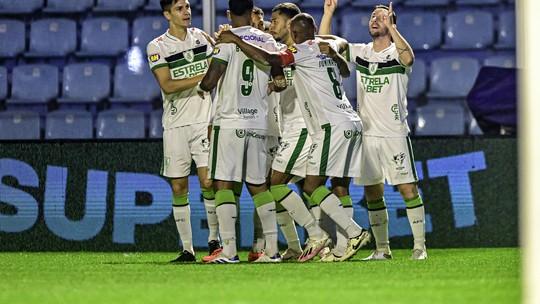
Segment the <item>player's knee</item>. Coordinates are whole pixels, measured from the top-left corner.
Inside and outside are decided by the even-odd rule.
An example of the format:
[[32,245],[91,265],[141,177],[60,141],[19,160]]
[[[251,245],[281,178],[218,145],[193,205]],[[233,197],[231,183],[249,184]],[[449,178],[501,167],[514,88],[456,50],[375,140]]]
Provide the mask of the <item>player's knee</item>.
[[303,188],[302,188],[304,192],[308,194],[309,195],[311,195],[315,190],[318,186],[319,185],[307,182],[304,182]]
[[201,188],[208,189],[213,189],[213,184],[212,180],[211,180],[205,178],[201,179],[200,180],[200,184]]
[[416,198],[418,195],[418,189],[416,185],[417,184],[401,184],[403,185],[398,185],[398,189],[403,199],[408,200]]
[[347,187],[337,186],[338,187],[333,187],[332,190],[333,194],[334,194],[339,197],[345,196],[349,195],[349,192]]
[[183,195],[187,193],[188,191],[188,184],[182,179],[178,179],[176,180],[172,180],[171,182],[172,190],[174,195]]

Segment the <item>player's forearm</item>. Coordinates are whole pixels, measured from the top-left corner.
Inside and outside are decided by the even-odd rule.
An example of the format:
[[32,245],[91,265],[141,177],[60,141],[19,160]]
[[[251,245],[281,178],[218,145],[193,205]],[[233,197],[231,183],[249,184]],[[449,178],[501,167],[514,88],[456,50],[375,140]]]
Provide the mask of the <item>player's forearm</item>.
[[348,65],[347,62],[344,57],[339,54],[335,54],[332,59],[337,63],[340,73],[341,76],[346,78],[350,76],[350,70]]
[[340,37],[335,35],[325,34],[318,34],[320,35],[316,35],[316,37],[327,40],[334,40],[334,41],[337,45],[339,49],[339,53],[342,53],[346,51],[348,47],[348,41],[343,38]]
[[332,21],[333,13],[325,12],[324,13],[322,17],[319,29],[319,35],[328,35],[332,34],[331,21]]
[[247,56],[256,61],[265,65],[275,66],[278,65],[280,66],[281,64],[280,58],[278,54],[271,53],[250,43],[245,42],[239,37],[234,40],[234,42],[242,51]]
[[185,79],[177,80],[169,79],[160,84],[163,91],[167,94],[177,93],[186,90],[190,89],[196,86],[203,79],[204,75],[199,75],[194,77]]
[[413,50],[409,44],[405,39],[399,32],[395,26],[390,29],[390,33],[395,45],[398,52],[399,58],[400,63],[408,67],[413,65],[415,59]]

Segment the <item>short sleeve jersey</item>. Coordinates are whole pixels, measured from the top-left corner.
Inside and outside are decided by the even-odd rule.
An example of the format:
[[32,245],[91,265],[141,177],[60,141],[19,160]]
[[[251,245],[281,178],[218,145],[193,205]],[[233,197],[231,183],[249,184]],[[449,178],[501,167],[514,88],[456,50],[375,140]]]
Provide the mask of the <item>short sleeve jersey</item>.
[[[347,98],[342,83],[342,79],[336,61],[321,53],[318,45],[319,39],[314,40],[308,40],[301,44],[294,45],[281,53],[282,66],[294,66],[294,85],[306,125],[310,134],[313,134],[320,131],[324,125],[330,124],[335,125],[339,124],[345,121],[360,121],[360,119]],[[333,41],[328,41],[333,48],[338,49]]]
[[358,110],[363,123],[365,135],[384,137],[400,137],[407,136],[410,130],[407,121],[407,88],[411,69],[402,65],[399,61],[399,56],[394,43],[380,52],[374,52],[373,43],[367,44],[350,44],[345,58],[355,65],[357,73]]
[[[213,49],[210,43],[206,39],[201,30],[194,28],[189,28],[185,40],[181,40],[171,35],[168,31],[150,42],[147,47],[148,62],[152,71],[164,67],[168,67],[170,71],[171,79],[178,80],[194,77],[206,73],[208,66],[208,59],[211,55]],[[169,129],[199,123],[208,123],[210,116],[211,101],[209,93],[203,100],[198,96],[196,87],[167,95],[162,89],[162,97],[164,110],[162,120],[163,129]]]

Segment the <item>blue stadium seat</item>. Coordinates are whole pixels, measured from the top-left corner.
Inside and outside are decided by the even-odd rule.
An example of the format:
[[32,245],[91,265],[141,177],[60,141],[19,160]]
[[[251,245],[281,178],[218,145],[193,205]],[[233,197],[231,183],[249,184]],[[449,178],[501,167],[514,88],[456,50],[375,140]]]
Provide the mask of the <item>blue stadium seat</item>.
[[99,17],[85,20],[82,24],[81,45],[81,50],[77,54],[81,56],[115,56],[127,50],[128,46],[128,24],[126,20],[114,17]]
[[141,112],[129,109],[114,109],[100,112],[98,115],[96,128],[97,138],[102,139],[130,139],[145,138],[145,115]]
[[492,13],[480,11],[458,11],[460,12],[449,13],[446,18],[446,25],[445,34],[446,38],[444,48],[453,49],[485,49],[493,44],[494,35],[494,26]]
[[448,58],[442,58],[436,59],[431,62],[430,73],[430,92],[428,93],[428,97],[440,98],[456,98],[468,96],[467,95],[474,84],[480,68],[478,61],[471,58],[452,57]]
[[508,11],[499,13],[499,20],[497,34],[498,39],[495,47],[500,49],[509,48],[515,48],[516,44],[515,22],[515,12],[511,11]]
[[[319,26],[322,18],[323,12],[323,10],[319,9],[311,9],[307,8],[309,9],[302,9],[302,12],[310,14],[314,19],[315,23],[317,27]],[[339,33],[340,28],[338,26],[338,19],[340,18],[332,18],[332,24],[331,22],[332,28],[332,33],[339,36],[340,32]]]
[[416,110],[416,116],[415,135],[419,136],[442,135],[465,135],[465,112],[461,104],[453,101],[430,101],[426,106],[418,107]]
[[484,66],[500,67],[507,68],[515,68],[516,66],[516,61],[514,56],[496,55],[497,56],[492,56],[485,59],[484,62]]
[[424,12],[416,12],[412,13],[406,13],[400,14],[397,21],[400,33],[405,37],[413,49],[420,50],[427,50],[437,48],[441,45],[442,33],[442,23],[440,15],[436,13]]
[[160,96],[160,89],[153,75],[146,65],[137,67],[126,64],[120,64],[115,67],[114,78],[114,97],[108,99],[112,102],[150,102]]
[[60,18],[56,19],[44,19],[35,21],[31,23],[30,40],[29,52],[24,55],[30,57],[41,57],[64,56],[75,51],[77,42],[77,27],[75,21],[67,19]]
[[81,13],[86,11],[90,9],[94,4],[94,0],[68,0],[70,1],[62,0],[48,0],[47,5],[43,10],[44,12],[53,13]]
[[145,0],[124,0],[120,1],[116,0],[97,0],[97,4],[93,10],[100,12],[123,12],[134,11],[144,5]]
[[38,113],[27,111],[5,111],[0,113],[0,140],[20,140],[24,139],[29,140],[36,139],[40,139],[41,128],[40,125],[40,118]]
[[93,138],[93,118],[91,113],[84,111],[73,111],[59,110],[47,114],[46,122],[45,135],[45,139],[89,139]]
[[150,122],[149,137],[152,138],[162,138],[163,134],[162,119],[163,110],[156,110],[151,112],[150,117]]
[[57,67],[51,65],[41,64],[30,64],[28,65],[20,65],[15,67],[12,72],[12,91],[11,98],[6,102],[14,104],[21,103],[25,104],[32,103],[40,103],[44,104],[54,99],[58,96],[59,78]]
[[140,17],[134,20],[133,24],[132,35],[132,45],[141,47],[141,49],[146,50],[147,44],[155,38],[161,35],[167,31],[168,27],[168,21],[162,16],[147,16],[143,17]]
[[72,64],[65,66],[63,76],[63,97],[57,100],[60,103],[96,103],[108,97],[110,93],[110,75],[109,66],[97,63],[81,63],[79,64]]
[[0,101],[5,100],[8,94],[8,80],[7,70],[5,67],[1,66],[0,67]]
[[[366,7],[373,8],[377,5],[388,5],[388,2],[384,2],[380,0],[351,0],[351,5],[357,7]],[[401,0],[393,0],[392,2],[394,7],[399,4],[400,4]],[[322,7],[322,3],[324,3],[324,1],[318,1],[319,5],[319,7]]]
[[160,0],[149,0],[147,5],[143,8],[147,11],[161,11],[160,2]]
[[4,19],[0,19],[0,57],[15,57],[24,51],[26,43],[25,40],[25,23],[17,20]]
[[426,90],[427,84],[427,75],[426,66],[424,61],[420,59],[416,59],[413,65],[409,80],[408,86],[407,97],[412,98],[416,98],[423,94]]
[[446,6],[450,4],[450,0],[405,0],[404,4],[410,6],[423,6],[427,7],[436,6]]
[[[350,42],[355,43],[368,43],[372,41],[372,39],[369,33],[369,29],[368,27],[370,19],[371,13],[369,12],[356,12],[354,13],[344,14],[341,19],[341,35]],[[336,32],[334,28],[334,33]]]
[[343,84],[347,98],[350,100],[356,99],[357,97],[357,74],[355,69],[353,65],[350,64],[349,67],[351,71],[351,75],[347,78],[343,78]]
[[41,9],[44,3],[44,0],[0,0],[0,14],[29,14]]
[[456,0],[456,4],[461,5],[486,5],[497,4],[501,2],[501,0]]

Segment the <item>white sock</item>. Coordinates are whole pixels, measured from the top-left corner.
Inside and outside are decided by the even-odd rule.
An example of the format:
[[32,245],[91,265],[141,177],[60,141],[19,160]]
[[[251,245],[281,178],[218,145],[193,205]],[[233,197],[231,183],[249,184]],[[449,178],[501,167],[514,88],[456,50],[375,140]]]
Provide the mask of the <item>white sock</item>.
[[[301,198],[296,192],[293,191],[279,203],[286,209],[290,215],[298,224],[306,229],[308,234],[311,239],[321,239],[323,235],[322,231],[315,218],[306,207]],[[317,206],[319,217],[320,219],[320,208]]]
[[[336,228],[336,244],[333,250],[333,253],[337,256],[343,256],[345,253],[347,247],[348,239],[344,230],[338,226]],[[343,208],[344,210],[351,219],[353,218],[354,211],[354,207],[349,207],[347,208]]]
[[212,241],[213,240],[218,240],[218,220],[216,212],[215,201],[216,200],[212,200],[204,199],[204,204],[206,212],[208,227],[209,231],[208,242]]
[[257,212],[258,211],[254,211],[253,214],[254,236],[254,238],[252,250],[254,252],[261,252],[264,250],[265,244],[264,234],[263,233],[261,221]]
[[379,251],[389,252],[390,250],[389,246],[388,223],[388,214],[386,208],[382,210],[368,211],[369,220],[371,227],[376,243],[376,249]]
[[329,194],[320,204],[321,210],[327,214],[336,224],[346,232],[347,238],[355,237],[361,234],[362,228],[351,218],[348,215],[344,210],[338,197],[333,194]]
[[190,218],[190,208],[189,204],[184,206],[173,206],[173,214],[178,232],[179,233],[183,248],[183,250],[186,250],[193,254],[194,254],[193,246],[192,241],[192,230]]
[[235,226],[236,222],[237,213],[235,204],[222,204],[216,208],[216,211],[219,223],[219,231],[223,247],[223,254],[227,257],[231,258],[237,255],[236,240]]
[[299,239],[294,220],[291,216],[287,211],[276,213],[277,223],[285,238],[287,242],[288,247],[296,251],[301,251],[301,248]]
[[321,217],[322,213],[321,208],[317,205],[311,207],[310,212],[312,215],[317,225],[320,227],[321,221]]
[[275,202],[270,202],[256,208],[258,214],[261,221],[261,224],[263,229],[263,233],[265,237],[265,254],[271,257],[278,253],[277,238],[277,229],[276,210]]
[[425,212],[423,204],[422,206],[410,209],[407,209],[407,214],[412,231],[414,239],[414,249],[418,249],[425,250]]

